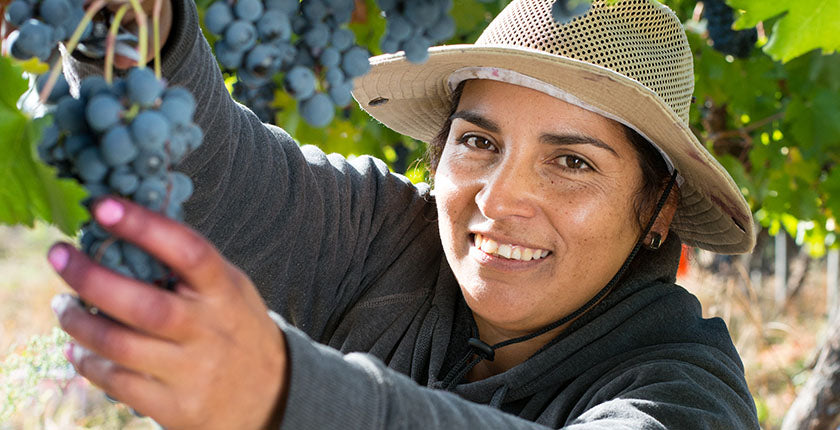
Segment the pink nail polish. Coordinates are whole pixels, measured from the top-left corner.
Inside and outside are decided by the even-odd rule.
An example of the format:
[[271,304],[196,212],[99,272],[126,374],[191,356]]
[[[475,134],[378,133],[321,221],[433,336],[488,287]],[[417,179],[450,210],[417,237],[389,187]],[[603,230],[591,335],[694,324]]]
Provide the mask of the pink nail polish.
[[68,342],[65,346],[64,351],[64,355],[67,361],[73,364],[73,353],[74,345],[72,342]]
[[110,226],[115,224],[121,220],[124,215],[124,208],[122,204],[111,198],[106,198],[95,207],[95,215],[98,222],[105,226]]
[[57,245],[52,247],[48,253],[48,260],[53,267],[56,271],[61,272],[66,266],[68,262],[69,258],[69,252],[63,245]]

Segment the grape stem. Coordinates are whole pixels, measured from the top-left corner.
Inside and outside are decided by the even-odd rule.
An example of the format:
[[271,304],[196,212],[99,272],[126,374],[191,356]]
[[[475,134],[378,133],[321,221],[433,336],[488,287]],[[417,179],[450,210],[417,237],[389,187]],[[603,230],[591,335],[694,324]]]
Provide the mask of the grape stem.
[[138,27],[138,36],[139,40],[138,53],[139,55],[138,68],[142,68],[146,67],[148,55],[148,26],[147,17],[138,0],[130,0],[135,15],[135,19]]
[[702,14],[704,7],[704,3],[702,2],[698,2],[693,10],[692,15],[692,20],[696,22],[700,22],[702,18]]
[[51,68],[51,71],[46,83],[43,88],[39,96],[40,103],[44,104],[47,100],[49,95],[54,87],[58,79],[59,74],[62,72],[63,65],[60,56],[55,62]]
[[92,20],[94,15],[96,15],[106,4],[108,0],[97,0],[91,4],[66,45],[67,55],[72,55],[85,30]]
[[[99,263],[103,260],[104,254],[108,247],[112,246],[117,242],[117,238],[112,236],[104,240],[97,250],[93,258],[95,262]],[[115,21],[118,22],[120,21]]]
[[104,68],[104,78],[109,85],[113,82],[113,67],[115,52],[116,37],[117,37],[122,20],[130,7],[130,4],[125,4],[118,9],[111,24],[106,40],[106,52]]
[[[69,56],[73,53],[85,30],[92,20],[93,16],[99,12],[106,4],[106,0],[95,0],[89,7],[66,45],[66,55]],[[54,86],[58,79],[58,77],[62,70],[62,58],[60,55],[51,68],[51,73],[39,96],[41,103],[45,103]]]
[[160,28],[160,19],[162,11],[162,0],[155,0],[153,12],[153,27],[154,47],[153,45],[154,53],[154,69],[155,75],[158,79],[162,79],[161,60],[161,51]]
[[6,48],[7,23],[5,19],[5,9],[9,6],[4,2],[0,1],[0,55],[7,55]]

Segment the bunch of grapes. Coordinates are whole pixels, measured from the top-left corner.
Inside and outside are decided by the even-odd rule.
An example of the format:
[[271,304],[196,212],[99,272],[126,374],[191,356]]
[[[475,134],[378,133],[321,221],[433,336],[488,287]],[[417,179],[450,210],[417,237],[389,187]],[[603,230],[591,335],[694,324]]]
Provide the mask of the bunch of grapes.
[[428,58],[428,49],[434,44],[449,39],[455,35],[455,22],[449,12],[452,7],[452,0],[376,0],[377,5],[384,12],[387,23],[385,34],[379,45],[383,52],[391,53],[403,50],[408,61],[419,64],[425,62]]
[[260,119],[263,122],[271,123],[275,120],[276,112],[275,108],[273,107],[275,94],[277,88],[272,80],[267,83],[256,87],[251,87],[240,81],[233,84],[233,97],[250,108]]
[[[18,29],[11,37],[10,53],[18,59],[25,60],[36,57],[43,61],[47,60],[60,41],[64,41],[70,38],[84,17],[83,0],[14,0],[5,10],[5,20]],[[91,33],[91,26],[87,25],[82,40]]]
[[552,6],[551,13],[554,20],[561,24],[565,25],[575,18],[586,13],[590,7],[590,0],[556,0]]
[[299,113],[309,123],[316,126],[325,126],[334,118],[334,106],[347,106],[352,100],[353,78],[363,75],[369,70],[369,52],[355,43],[355,35],[345,26],[351,19],[355,0],[304,0],[301,4],[296,0],[241,0],[231,3],[227,0],[220,0],[210,6],[205,16],[205,24],[208,30],[222,37],[215,45],[216,58],[223,67],[236,71],[239,83],[238,98],[257,112],[261,119],[273,118],[272,102],[275,76],[282,76],[283,88],[297,100]]
[[734,21],[734,10],[726,4],[724,0],[705,0],[703,14],[707,20],[707,27],[713,48],[724,54],[732,55],[739,58],[747,58],[757,42],[757,31],[755,28],[737,31],[732,29]]
[[[98,197],[108,194],[123,196],[145,207],[179,221],[183,220],[183,203],[192,195],[193,185],[189,177],[171,169],[189,152],[197,148],[203,140],[202,130],[192,122],[196,102],[190,92],[180,87],[168,87],[148,69],[132,69],[126,77],[109,85],[99,76],[88,77],[81,82],[79,98],[53,92],[50,97],[58,102],[53,109],[54,124],[46,130],[38,148],[39,155],[46,163],[57,167],[60,176],[75,178],[86,188],[90,196],[86,204]],[[83,251],[106,267],[124,275],[147,282],[168,286],[169,275],[167,269],[143,251],[131,244],[112,237],[95,222],[89,222],[83,228],[81,243]]]

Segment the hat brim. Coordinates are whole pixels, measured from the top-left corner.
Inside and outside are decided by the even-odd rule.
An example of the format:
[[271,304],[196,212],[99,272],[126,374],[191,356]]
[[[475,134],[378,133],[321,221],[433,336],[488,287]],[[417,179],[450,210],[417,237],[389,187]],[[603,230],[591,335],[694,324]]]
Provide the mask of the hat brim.
[[428,143],[437,135],[445,122],[451,108],[451,91],[447,82],[454,71],[472,67],[490,67],[511,70],[549,84],[577,97],[583,104],[633,127],[665,153],[681,177],[679,206],[671,227],[686,244],[721,253],[742,253],[751,251],[755,242],[751,212],[733,179],[696,138],[689,128],[659,96],[635,80],[600,66],[527,48],[503,46],[450,45],[430,48],[428,61],[420,65],[408,62],[403,53],[383,55],[371,58],[371,72],[355,80],[353,95],[363,109],[380,122],[397,132]]

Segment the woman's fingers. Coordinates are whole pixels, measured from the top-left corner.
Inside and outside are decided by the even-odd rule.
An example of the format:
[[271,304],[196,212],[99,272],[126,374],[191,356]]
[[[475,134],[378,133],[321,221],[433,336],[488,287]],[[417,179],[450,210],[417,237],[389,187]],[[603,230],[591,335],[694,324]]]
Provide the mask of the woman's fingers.
[[65,352],[66,357],[74,366],[78,373],[100,388],[109,396],[121,402],[131,405],[137,412],[144,414],[148,411],[162,410],[161,406],[172,400],[167,398],[168,393],[165,386],[159,381],[148,375],[134,371],[119,365],[77,344],[69,343]]
[[171,369],[161,367],[164,363],[171,362],[177,355],[177,345],[138,332],[100,315],[94,315],[87,311],[76,298],[68,294],[60,294],[53,299],[52,306],[57,315],[61,328],[83,346],[96,354],[133,371],[164,377]]
[[48,253],[48,259],[60,275],[67,283],[86,302],[126,325],[160,338],[172,340],[182,339],[189,335],[194,327],[188,315],[190,303],[168,291],[118,274],[94,262],[87,256],[68,244],[60,243],[53,246]]
[[201,293],[216,292],[220,289],[230,286],[230,275],[236,272],[229,269],[227,262],[209,242],[197,232],[181,224],[162,215],[125,200],[114,197],[107,197],[96,202],[92,211],[97,221],[114,235],[138,245],[173,270],[185,282],[192,288]]

